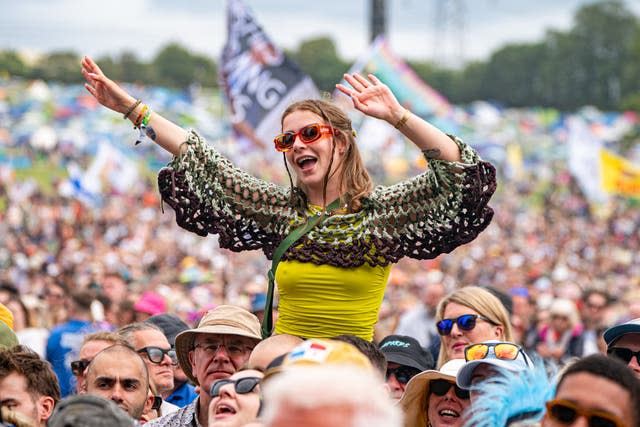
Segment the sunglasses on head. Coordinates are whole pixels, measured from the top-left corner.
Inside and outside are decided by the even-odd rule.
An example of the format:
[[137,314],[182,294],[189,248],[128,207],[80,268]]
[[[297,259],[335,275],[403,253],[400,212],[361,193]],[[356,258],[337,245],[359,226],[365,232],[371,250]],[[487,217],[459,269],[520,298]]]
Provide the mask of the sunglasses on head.
[[412,378],[416,375],[422,371],[415,368],[404,366],[400,366],[395,368],[388,368],[386,372],[386,380],[388,380],[391,375],[395,375],[396,380],[401,384],[407,384],[411,378]]
[[442,319],[436,324],[439,335],[445,336],[450,334],[454,323],[455,323],[460,330],[467,331],[473,330],[475,327],[478,319],[494,324],[491,320],[483,316],[478,315],[474,314],[465,314],[453,319]]
[[612,414],[606,412],[595,410],[590,410],[584,409],[578,406],[573,402],[561,399],[557,399],[546,402],[547,414],[553,420],[561,424],[568,425],[572,425],[580,415],[585,417],[589,427],[628,427],[628,425],[621,419]]
[[296,132],[290,131],[282,133],[274,138],[275,149],[280,152],[287,152],[291,150],[294,144],[296,137],[299,137],[300,141],[306,144],[310,144],[320,139],[324,135],[337,135],[338,131],[330,126],[314,123],[301,128]]
[[163,349],[159,347],[153,346],[147,346],[136,351],[141,354],[145,353],[150,361],[153,363],[158,364],[162,363],[165,353],[171,360],[171,365],[177,365],[178,363],[177,355],[175,349],[171,348],[167,349]]
[[234,384],[235,392],[239,394],[247,394],[253,391],[260,382],[262,378],[254,377],[245,377],[237,380],[225,379],[219,380],[212,385],[210,392],[210,397],[219,397],[222,387],[228,384]]
[[489,349],[493,349],[493,354],[496,359],[507,360],[516,360],[520,352],[522,352],[526,364],[528,365],[528,362],[521,347],[515,344],[506,342],[500,343],[480,343],[467,346],[464,350],[465,359],[467,362],[475,360],[481,360],[486,358],[491,353]]
[[436,379],[430,381],[429,386],[430,392],[437,396],[441,397],[447,394],[451,387],[455,387],[455,395],[459,398],[467,401],[470,397],[469,391],[459,387],[454,383],[444,379]]
[[70,364],[72,372],[74,376],[78,376],[82,375],[90,363],[92,361],[85,359],[79,359],[81,360],[72,361]]
[[613,356],[625,362],[625,363],[629,363],[634,356],[635,356],[637,363],[640,364],[640,351],[634,352],[631,349],[619,347],[614,347],[607,349],[608,356]]

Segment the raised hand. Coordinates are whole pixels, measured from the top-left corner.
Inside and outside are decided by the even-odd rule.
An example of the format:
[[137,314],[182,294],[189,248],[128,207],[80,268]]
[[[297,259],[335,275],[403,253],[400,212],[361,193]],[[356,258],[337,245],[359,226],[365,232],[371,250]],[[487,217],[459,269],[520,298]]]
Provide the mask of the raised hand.
[[85,87],[97,100],[100,104],[110,109],[120,113],[125,113],[136,100],[117,84],[106,76],[95,62],[89,57],[85,56],[82,60],[82,74],[86,81]]
[[369,116],[384,120],[390,123],[396,123],[398,119],[402,116],[404,109],[397,100],[389,88],[372,74],[368,74],[368,79],[356,73],[351,75],[347,74],[344,75],[345,80],[353,87],[349,88],[341,84],[337,84],[336,88],[345,94],[350,96],[356,109]]

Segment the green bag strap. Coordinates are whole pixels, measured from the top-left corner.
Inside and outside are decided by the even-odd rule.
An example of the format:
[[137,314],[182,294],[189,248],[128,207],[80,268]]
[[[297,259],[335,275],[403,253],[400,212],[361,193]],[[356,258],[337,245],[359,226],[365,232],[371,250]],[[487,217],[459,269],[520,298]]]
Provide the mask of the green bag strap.
[[276,270],[281,258],[288,249],[293,244],[317,225],[321,223],[326,217],[325,213],[330,212],[336,209],[340,206],[340,199],[338,198],[329,204],[326,209],[307,219],[306,223],[291,231],[289,235],[284,239],[274,251],[273,255],[271,268],[268,272],[268,288],[266,297],[263,321],[261,327],[261,331],[263,339],[271,335],[273,326],[272,312],[275,282],[275,276]]

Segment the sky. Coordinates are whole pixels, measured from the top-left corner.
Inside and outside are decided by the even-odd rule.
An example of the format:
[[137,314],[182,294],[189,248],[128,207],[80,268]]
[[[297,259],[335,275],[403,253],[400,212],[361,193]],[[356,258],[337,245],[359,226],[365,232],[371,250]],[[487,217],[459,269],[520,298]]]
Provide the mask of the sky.
[[[218,59],[226,38],[226,0],[106,0],[102,1],[76,0],[0,0],[0,49],[14,49],[35,53],[69,50],[95,57],[121,54],[124,50],[133,51],[142,60],[149,60],[167,43],[176,42],[197,53]],[[421,61],[435,61],[441,64],[455,66],[471,60],[486,60],[491,53],[505,44],[540,41],[549,29],[564,31],[572,27],[575,12],[581,5],[590,4],[591,0],[386,0],[387,35],[394,51],[403,57]],[[246,0],[256,19],[277,46],[296,50],[301,41],[326,35],[335,41],[339,55],[346,60],[354,60],[366,50],[369,42],[370,0]],[[625,0],[625,4],[635,15],[640,16],[640,0]]]

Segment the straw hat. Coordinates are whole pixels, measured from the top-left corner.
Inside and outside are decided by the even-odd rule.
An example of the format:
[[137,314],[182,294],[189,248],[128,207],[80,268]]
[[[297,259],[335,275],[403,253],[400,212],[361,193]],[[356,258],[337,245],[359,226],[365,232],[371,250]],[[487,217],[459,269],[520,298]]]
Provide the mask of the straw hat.
[[457,372],[465,363],[465,359],[454,359],[447,362],[438,370],[430,370],[422,372],[415,376],[408,382],[403,395],[399,403],[402,408],[405,415],[405,427],[423,427],[427,425],[427,397],[429,396],[430,380],[443,379],[451,382],[455,384]]
[[194,347],[195,336],[198,334],[235,335],[253,339],[257,344],[261,339],[261,329],[259,320],[256,316],[241,307],[229,305],[221,305],[207,312],[200,322],[197,328],[184,331],[177,335],[175,339],[175,346],[178,359],[180,365],[187,377],[196,384],[199,384],[197,378],[194,377],[189,359],[189,353]]

